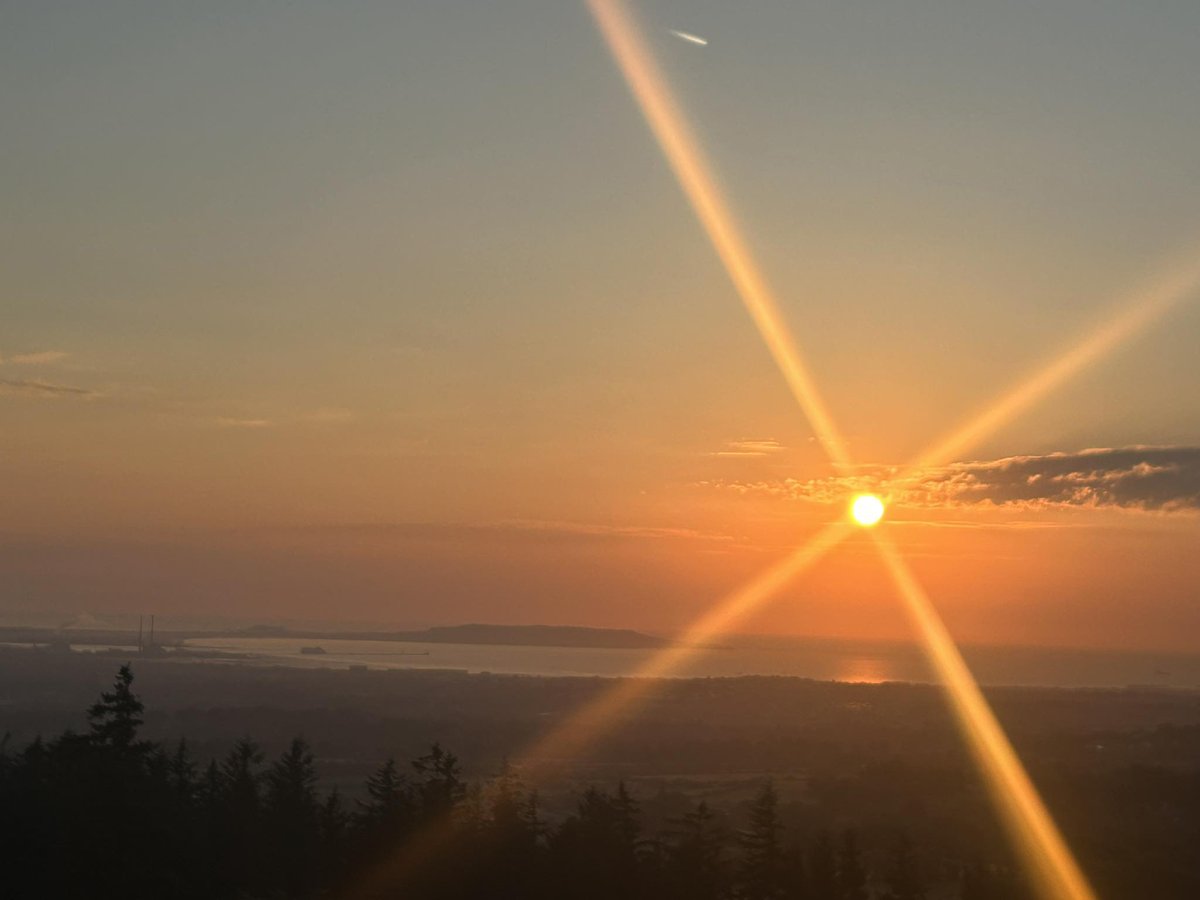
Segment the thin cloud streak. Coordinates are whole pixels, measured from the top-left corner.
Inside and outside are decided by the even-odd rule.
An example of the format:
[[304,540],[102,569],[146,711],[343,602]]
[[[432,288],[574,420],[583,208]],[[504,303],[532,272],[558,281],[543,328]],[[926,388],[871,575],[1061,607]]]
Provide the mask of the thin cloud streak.
[[732,535],[706,532],[693,529],[640,525],[616,525],[563,521],[514,519],[495,522],[479,523],[392,522],[336,524],[301,526],[289,530],[296,532],[313,532],[333,535],[393,537],[402,540],[445,540],[458,542],[475,539],[524,537],[546,539],[556,538],[588,541],[631,539],[707,541],[726,543],[736,540]]
[[221,428],[230,428],[255,429],[272,427],[274,423],[271,419],[259,418],[217,417],[210,422],[215,426]]
[[12,395],[51,398],[60,397],[95,397],[97,393],[89,389],[76,386],[26,379],[0,379],[0,395]]
[[785,446],[774,440],[762,440],[743,439],[727,442],[722,449],[710,454],[717,457],[764,457],[780,453],[786,450]]
[[24,353],[6,357],[0,357],[0,363],[11,365],[47,365],[62,361],[70,355],[66,351],[52,350]]

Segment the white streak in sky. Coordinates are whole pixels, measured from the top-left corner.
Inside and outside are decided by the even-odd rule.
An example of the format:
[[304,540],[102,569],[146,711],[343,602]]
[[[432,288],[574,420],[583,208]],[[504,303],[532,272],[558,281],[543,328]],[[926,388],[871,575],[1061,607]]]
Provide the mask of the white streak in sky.
[[668,29],[669,33],[685,41],[693,43],[702,46],[708,46],[707,40],[696,35],[681,31],[672,29]]

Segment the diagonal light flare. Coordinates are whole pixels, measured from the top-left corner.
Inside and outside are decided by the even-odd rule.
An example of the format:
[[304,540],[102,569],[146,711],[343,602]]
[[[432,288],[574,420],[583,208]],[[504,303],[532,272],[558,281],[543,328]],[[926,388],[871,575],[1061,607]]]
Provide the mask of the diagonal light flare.
[[[658,679],[675,674],[700,647],[755,610],[797,576],[813,566],[851,533],[851,525],[840,519],[823,527],[800,547],[731,594],[699,618],[679,638],[677,643],[657,652],[633,674],[620,679],[516,756],[512,763],[527,784],[532,784],[626,717],[639,701],[643,701]],[[447,851],[457,833],[454,818],[448,815],[428,825],[362,877],[346,895],[347,900],[373,898],[408,879],[419,876],[423,866]]]
[[1191,260],[1174,268],[1144,291],[1140,292],[1116,314],[1055,357],[1045,366],[998,397],[987,407],[921,453],[909,466],[899,480],[904,480],[928,468],[961,459],[964,453],[1083,370],[1101,359],[1161,318],[1174,307],[1195,294],[1200,287],[1200,257],[1193,256]]
[[618,0],[587,0],[591,12],[634,97],[671,168],[775,362],[830,459],[838,466],[847,467],[851,464],[843,440],[801,356],[769,284],[750,251],[725,200],[706,157],[673,96],[669,86],[624,4]]
[[948,697],[957,722],[993,796],[1032,871],[1043,896],[1065,900],[1096,900],[1093,892],[962,657],[930,599],[893,543],[881,532],[874,533],[882,557]]
[[[833,463],[844,469],[852,465],[842,439],[797,348],[771,290],[742,237],[698,143],[622,0],[588,0],[589,9],[678,181],[787,384]],[[891,542],[877,534],[879,550],[948,695],[956,719],[995,800],[1045,896],[1059,900],[1094,900],[1094,895],[929,598]],[[578,750],[626,715],[658,678],[676,673],[695,649],[762,604],[848,536],[850,525],[839,520],[701,617],[683,635],[680,644],[657,653],[647,664],[581,709],[526,750],[518,759],[526,775],[537,774]],[[904,480],[929,466],[949,462],[1160,317],[1200,285],[1200,263],[1177,270],[1129,307],[920,455],[895,481]],[[425,832],[385,867],[393,875],[419,863],[452,833],[450,821]]]
[[[850,458],[795,347],[767,285],[736,228],[701,151],[622,0],[589,0],[588,6],[649,125],[769,349],[832,461],[842,468],[850,467]],[[927,596],[890,544],[880,543],[886,562],[916,623],[925,651],[941,675],[960,725],[1010,829],[1047,895],[1058,900],[1092,900],[1093,894]],[[1153,318],[1156,307],[1151,303],[1107,327],[1038,378],[1029,380],[956,437],[933,448],[937,454],[951,452],[1000,424]]]
[[790,582],[812,566],[849,535],[852,527],[845,521],[837,520],[822,529],[803,545],[718,603],[698,619],[680,636],[675,644],[656,653],[632,675],[620,679],[616,685],[573,714],[520,755],[519,760],[523,773],[535,772],[568,757],[626,716],[654,685],[654,680],[675,674],[697,650],[758,608]]

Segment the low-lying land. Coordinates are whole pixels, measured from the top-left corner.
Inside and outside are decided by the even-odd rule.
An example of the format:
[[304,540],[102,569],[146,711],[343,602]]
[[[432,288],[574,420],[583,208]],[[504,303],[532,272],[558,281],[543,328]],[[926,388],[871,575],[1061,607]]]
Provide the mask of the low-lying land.
[[[538,784],[541,816],[553,823],[571,815],[584,788],[593,785],[611,789],[623,781],[638,803],[643,833],[656,836],[705,800],[736,833],[767,779],[779,791],[781,820],[795,840],[810,841],[819,833],[854,828],[868,860],[882,857],[901,833],[910,838],[931,877],[976,864],[1012,866],[1007,843],[936,687],[924,685],[830,683],[793,678],[747,677],[657,681],[621,725],[581,750],[552,782]],[[544,733],[614,684],[608,679],[481,675],[417,670],[349,671],[197,664],[150,658],[134,660],[137,690],[147,706],[142,736],[169,744],[184,736],[197,762],[224,758],[239,739],[252,735],[270,758],[284,752],[298,734],[312,747],[324,789],[336,787],[351,804],[364,796],[363,784],[385,758],[419,759],[435,741],[457,753],[468,781],[492,778]],[[1200,694],[1176,691],[996,688],[987,696],[1103,896],[1200,896],[1200,869],[1192,853],[1200,836]],[[86,709],[111,682],[117,664],[112,658],[11,649],[0,652],[0,734],[7,733],[8,752],[67,728],[87,732]]]

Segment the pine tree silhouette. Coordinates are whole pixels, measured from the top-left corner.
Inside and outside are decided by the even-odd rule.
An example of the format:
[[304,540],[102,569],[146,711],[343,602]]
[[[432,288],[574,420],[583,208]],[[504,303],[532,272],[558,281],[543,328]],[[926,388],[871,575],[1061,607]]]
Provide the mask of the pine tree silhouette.
[[262,812],[260,790],[262,776],[259,770],[263,756],[256,743],[247,737],[239,740],[226,756],[219,770],[219,795],[214,837],[217,855],[222,864],[220,881],[231,889],[241,889],[251,893],[264,885]]
[[895,843],[888,878],[888,889],[887,900],[924,900],[925,894],[911,840],[903,833]]
[[465,797],[466,787],[462,782],[460,765],[456,756],[444,750],[439,743],[434,743],[428,753],[412,761],[412,766],[418,775],[417,793],[421,815],[425,822],[436,821],[450,814],[455,805]]
[[778,813],[778,796],[772,782],[768,781],[752,803],[748,826],[739,836],[741,855],[738,878],[741,895],[749,900],[774,900],[784,895],[784,863],[781,842],[782,825]]
[[724,835],[717,822],[717,818],[706,802],[702,801],[681,819],[674,822],[666,852],[666,879],[671,896],[699,900],[718,900],[728,892],[728,879],[724,857]]
[[307,743],[298,737],[293,739],[288,748],[268,770],[265,777],[264,817],[270,839],[271,856],[274,866],[274,883],[283,888],[287,896],[300,896],[313,888],[316,870],[316,855],[320,848],[319,806],[316,791],[317,777],[313,755]]
[[616,795],[593,788],[587,789],[580,799],[576,813],[563,822],[551,840],[551,849],[554,856],[556,889],[559,896],[572,896],[587,900],[633,896],[638,890],[638,856],[640,832],[637,804],[622,782]]
[[810,891],[813,897],[820,900],[837,896],[837,878],[835,857],[832,840],[828,831],[823,830],[818,833],[810,850],[808,871]]
[[868,900],[866,872],[863,867],[857,841],[857,835],[854,829],[850,828],[843,833],[841,846],[838,853],[837,874],[837,895],[840,900]]
[[133,675],[129,664],[121,665],[112,692],[103,692],[99,701],[88,710],[92,739],[99,745],[123,753],[131,751],[145,751],[145,745],[139,745],[136,740],[138,728],[143,724],[144,707],[141,701],[132,691]]

